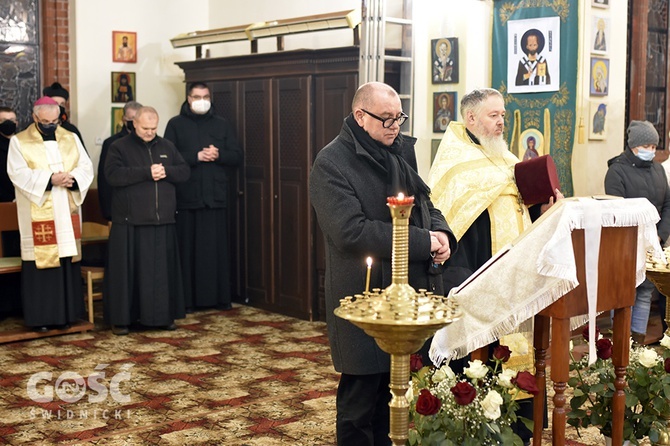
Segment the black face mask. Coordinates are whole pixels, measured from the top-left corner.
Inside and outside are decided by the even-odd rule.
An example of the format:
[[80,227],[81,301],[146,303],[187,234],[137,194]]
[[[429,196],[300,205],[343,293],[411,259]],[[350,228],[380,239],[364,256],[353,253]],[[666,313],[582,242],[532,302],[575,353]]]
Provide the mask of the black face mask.
[[68,116],[64,107],[62,106],[63,105],[59,106],[60,111],[60,115],[59,117],[61,122],[66,122],[68,118]]
[[3,121],[5,122],[0,123],[0,133],[6,136],[8,136],[13,135],[16,131],[17,125],[14,121],[8,120]]
[[38,129],[39,127],[40,132],[46,136],[50,136],[54,134],[58,125],[59,124],[53,123],[47,124],[37,123]]
[[125,124],[127,131],[132,134],[134,131],[135,130],[133,121],[131,120],[132,121],[127,121]]

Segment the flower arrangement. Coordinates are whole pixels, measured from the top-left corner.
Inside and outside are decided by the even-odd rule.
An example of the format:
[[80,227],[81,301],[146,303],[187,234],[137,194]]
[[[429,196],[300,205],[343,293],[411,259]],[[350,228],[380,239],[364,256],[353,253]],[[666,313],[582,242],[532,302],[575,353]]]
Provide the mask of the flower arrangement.
[[[659,441],[659,437],[667,428],[666,423],[670,413],[670,338],[666,335],[661,342],[662,355],[652,348],[636,347],[631,348],[629,364],[626,371],[627,385],[624,389],[625,394],[624,439],[636,444],[647,435],[652,443]],[[571,411],[567,414],[568,423],[578,429],[592,426],[598,427],[601,433],[607,437],[612,437],[612,411],[611,404],[615,389],[613,383],[615,378],[614,367],[611,360],[612,352],[612,344],[609,339],[601,338],[597,330],[596,335],[597,359],[592,365],[588,365],[588,354],[576,361],[571,351],[572,362],[570,368],[573,372],[567,384],[574,390],[574,395],[570,402]],[[588,339],[588,326],[583,331],[584,338]]]
[[[514,400],[521,390],[534,394],[538,393],[534,375],[525,371],[518,372],[508,369],[503,369],[502,364],[509,360],[511,352],[507,346],[499,345],[494,350],[491,365],[484,364],[480,360],[470,361],[469,366],[464,369],[464,375],[456,375],[449,366],[435,367],[422,366],[420,356],[412,354],[411,361],[412,379],[408,397],[410,403],[410,419],[413,424],[409,432],[409,445],[471,446],[492,445],[509,445],[522,446],[523,442],[519,436],[514,433],[511,427],[517,420],[516,410],[519,404]],[[532,420],[521,419],[532,429]]]

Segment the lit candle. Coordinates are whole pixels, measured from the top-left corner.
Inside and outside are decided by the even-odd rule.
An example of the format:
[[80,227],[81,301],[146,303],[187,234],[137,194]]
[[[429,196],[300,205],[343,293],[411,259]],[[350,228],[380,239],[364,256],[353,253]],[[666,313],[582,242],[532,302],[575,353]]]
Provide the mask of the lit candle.
[[372,258],[368,256],[366,260],[367,266],[366,280],[365,287],[365,292],[366,294],[369,292],[370,278],[371,274]]

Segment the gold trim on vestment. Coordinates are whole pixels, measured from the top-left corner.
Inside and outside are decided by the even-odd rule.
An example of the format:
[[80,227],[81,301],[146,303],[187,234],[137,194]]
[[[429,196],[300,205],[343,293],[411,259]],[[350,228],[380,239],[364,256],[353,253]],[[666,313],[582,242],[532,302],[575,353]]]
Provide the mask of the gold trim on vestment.
[[[491,220],[492,254],[513,240],[531,224],[526,207],[519,203],[519,194],[514,181],[514,166],[520,160],[508,150],[497,164],[486,156],[481,146],[474,144],[468,136],[464,124],[452,120],[438,149],[428,180],[432,193],[431,198],[434,205],[442,211],[458,241],[482,213],[487,209]],[[519,212],[520,207],[524,212]]]
[[[32,235],[34,244],[35,266],[39,269],[60,267],[60,260],[58,242],[55,231],[53,202],[51,192],[45,192],[46,198],[41,206],[33,202],[31,204]],[[49,164],[43,138],[37,129],[36,125],[31,125],[24,131],[16,135],[20,143],[21,153],[29,169],[51,171],[56,173]],[[79,163],[79,151],[73,134],[59,126],[56,130],[56,137],[63,167],[62,171],[71,172]],[[79,221],[78,209],[73,200],[71,191],[68,190],[68,203],[71,216]],[[79,255],[73,257],[72,261],[79,261],[81,257],[80,231],[73,227]]]

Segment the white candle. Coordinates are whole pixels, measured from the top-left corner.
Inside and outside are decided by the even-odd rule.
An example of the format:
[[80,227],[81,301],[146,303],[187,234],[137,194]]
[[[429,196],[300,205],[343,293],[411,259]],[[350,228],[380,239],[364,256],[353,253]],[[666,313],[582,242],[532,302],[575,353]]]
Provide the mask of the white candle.
[[368,256],[366,260],[367,266],[366,280],[365,287],[365,292],[366,294],[369,292],[370,278],[371,274],[372,258]]

